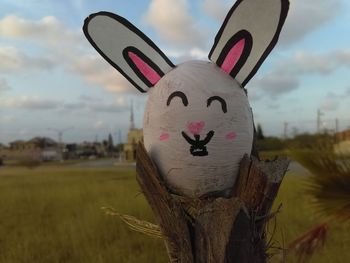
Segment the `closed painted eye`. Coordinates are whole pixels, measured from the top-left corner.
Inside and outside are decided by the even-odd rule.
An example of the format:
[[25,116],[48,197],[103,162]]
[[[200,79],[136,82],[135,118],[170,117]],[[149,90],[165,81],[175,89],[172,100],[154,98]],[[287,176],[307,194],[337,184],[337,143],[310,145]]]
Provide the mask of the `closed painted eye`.
[[188,100],[186,96],[183,92],[179,91],[174,91],[176,92],[171,93],[169,97],[168,98],[167,102],[167,106],[169,106],[173,98],[177,97],[181,98],[182,102],[185,105],[183,106],[188,106]]
[[227,111],[227,105],[224,99],[218,96],[214,96],[210,97],[207,101],[207,107],[209,107],[213,101],[217,101],[221,103],[222,110],[225,114]]

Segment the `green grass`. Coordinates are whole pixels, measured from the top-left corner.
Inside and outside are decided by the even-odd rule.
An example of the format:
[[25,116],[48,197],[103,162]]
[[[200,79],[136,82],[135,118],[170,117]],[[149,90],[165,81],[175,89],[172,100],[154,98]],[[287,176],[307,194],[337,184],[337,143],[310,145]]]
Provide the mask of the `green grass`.
[[119,219],[105,215],[99,208],[108,205],[112,206],[122,213],[130,214],[153,222],[152,214],[138,188],[135,181],[135,172],[129,169],[88,169],[50,168],[46,167],[34,169],[16,168],[0,169],[0,263],[35,262],[75,262],[166,262],[166,256],[162,241],[146,237],[141,234],[130,231]]
[[[305,177],[297,176],[288,172],[282,184],[278,195],[274,204],[275,211],[280,203],[282,203],[282,210],[277,216],[277,228],[274,235],[275,245],[279,247],[286,247],[293,240],[314,226],[324,222],[322,217],[315,213],[315,211],[312,206],[311,199],[307,194],[305,190]],[[310,262],[321,263],[350,262],[350,225],[337,222],[331,222],[329,227],[327,239],[324,248],[318,251],[312,258]],[[297,262],[292,254],[287,257],[287,262]],[[273,229],[271,222],[270,229]],[[274,262],[278,262],[276,257]]]
[[[41,167],[32,169],[13,167],[0,169],[0,263],[22,263],[32,262],[41,263],[62,262],[66,263],[127,262],[168,262],[163,242],[129,230],[119,219],[105,215],[100,209],[103,206],[111,206],[121,213],[133,215],[139,218],[154,222],[153,216],[137,186],[134,169],[124,167],[105,169],[74,169],[67,167]],[[285,245],[315,224],[320,223],[320,218],[314,214],[308,198],[303,191],[302,176],[287,175],[282,185],[275,207],[282,202],[283,208],[277,219],[277,229],[274,237],[278,240],[276,245],[281,246]],[[350,257],[350,227],[335,223],[331,225],[325,248],[313,258],[312,262],[346,262]]]

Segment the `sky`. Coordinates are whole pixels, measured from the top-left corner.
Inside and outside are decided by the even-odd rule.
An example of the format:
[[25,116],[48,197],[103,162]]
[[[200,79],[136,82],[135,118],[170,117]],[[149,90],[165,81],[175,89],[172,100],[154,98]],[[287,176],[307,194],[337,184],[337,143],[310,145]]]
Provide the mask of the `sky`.
[[[140,93],[101,58],[84,37],[81,29],[85,18],[90,14],[100,11],[109,11],[125,17],[154,41],[161,50],[176,64],[195,59],[206,60],[216,34],[234,1],[224,0],[102,0],[98,1],[88,0],[0,0],[0,143],[7,143],[19,139],[26,140],[36,136],[45,136],[58,139],[58,131],[62,131],[64,142],[75,142],[104,140],[110,132],[118,143],[120,130],[124,141],[129,127],[130,105],[133,101],[136,126],[141,128],[147,94]],[[289,14],[277,45],[253,79],[246,86],[256,122],[261,125],[266,135],[282,136],[284,132],[284,123],[288,122],[287,131],[289,136],[298,133],[316,131],[317,109],[321,110],[322,128],[334,129],[337,118],[340,130],[350,127],[350,2],[346,0],[320,0],[314,1],[290,0],[291,4]]]

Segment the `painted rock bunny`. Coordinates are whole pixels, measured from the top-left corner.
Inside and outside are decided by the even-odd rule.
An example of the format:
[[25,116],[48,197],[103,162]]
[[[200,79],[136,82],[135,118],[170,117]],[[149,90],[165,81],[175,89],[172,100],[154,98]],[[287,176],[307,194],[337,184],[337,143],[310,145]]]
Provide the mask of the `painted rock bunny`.
[[83,29],[88,40],[100,54],[141,92],[148,92],[148,100],[144,116],[144,140],[147,151],[157,166],[169,189],[177,194],[195,197],[206,194],[222,192],[233,187],[237,176],[240,161],[244,154],[251,154],[254,130],[253,118],[247,97],[243,88],[255,74],[276,43],[288,12],[289,4],[288,0],[238,0],[229,12],[215,39],[214,44],[209,54],[210,61],[191,61],[175,66],[151,40],[124,18],[108,12],[100,12],[89,16],[85,21]]

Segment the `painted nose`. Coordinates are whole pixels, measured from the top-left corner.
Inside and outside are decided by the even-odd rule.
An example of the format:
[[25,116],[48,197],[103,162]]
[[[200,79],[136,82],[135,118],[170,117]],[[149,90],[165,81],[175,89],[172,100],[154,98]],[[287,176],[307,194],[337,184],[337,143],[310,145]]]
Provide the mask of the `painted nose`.
[[187,124],[187,128],[190,133],[194,135],[199,135],[203,129],[205,125],[205,122],[203,121],[192,121],[194,122],[190,122]]

